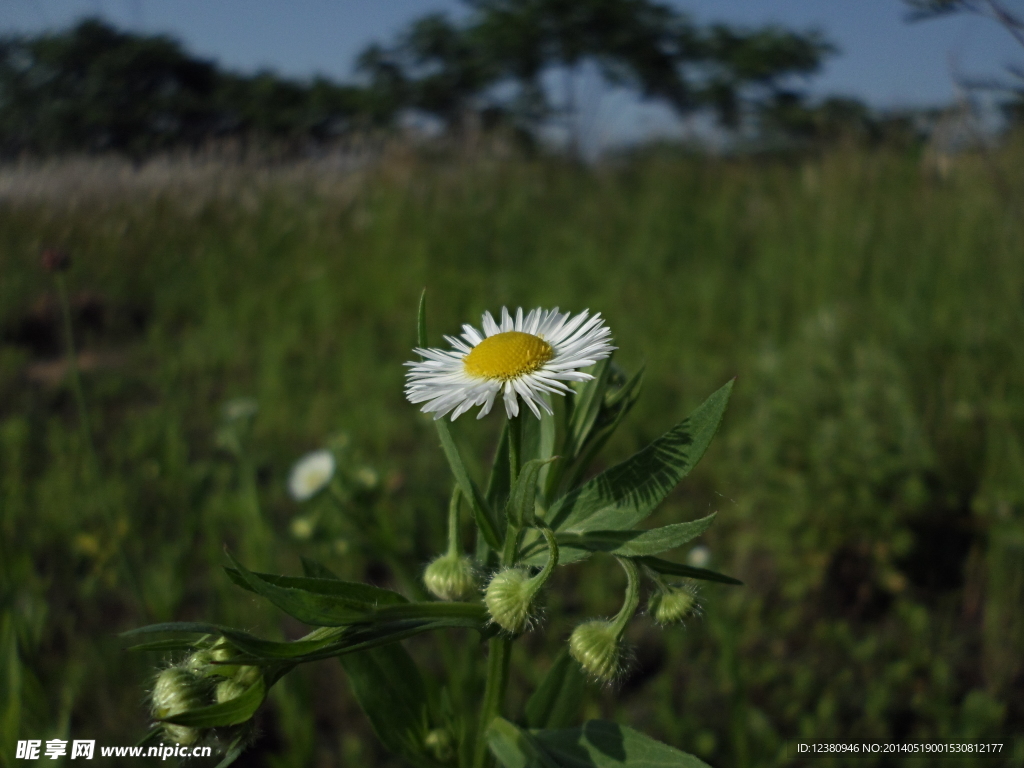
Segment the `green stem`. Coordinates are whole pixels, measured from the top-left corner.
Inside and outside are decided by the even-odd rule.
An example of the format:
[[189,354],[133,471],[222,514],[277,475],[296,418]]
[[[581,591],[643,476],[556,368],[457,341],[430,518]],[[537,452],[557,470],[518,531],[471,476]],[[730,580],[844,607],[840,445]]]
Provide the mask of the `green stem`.
[[78,411],[80,426],[88,455],[90,464],[89,471],[98,477],[99,468],[97,456],[93,441],[84,392],[80,377],[74,340],[70,306],[65,278],[59,271],[55,276],[58,291],[58,295],[62,313],[69,373]]
[[501,634],[489,640],[488,670],[480,721],[475,747],[473,764],[474,768],[483,768],[490,764],[487,740],[487,731],[494,718],[500,716],[509,678],[509,664],[511,653],[512,638]]
[[528,595],[531,600],[546,582],[559,562],[559,548],[554,534],[550,529],[545,526],[540,529],[545,538],[549,551],[549,555],[547,561],[542,569],[538,574],[531,578],[529,582]]
[[459,527],[459,512],[460,490],[457,484],[453,490],[449,506],[448,527],[448,547],[447,554],[450,556],[456,556],[460,554]]
[[640,581],[638,568],[632,560],[625,558],[616,558],[627,575],[627,584],[624,602],[622,607],[614,619],[612,625],[617,638],[621,637],[629,621],[635,613],[639,603]]
[[508,419],[509,449],[510,487],[514,486],[520,472],[521,464],[522,424],[523,416],[521,414]]
[[506,531],[506,536],[501,556],[501,564],[508,567],[513,566],[517,560],[519,539],[521,533],[521,529],[510,524]]

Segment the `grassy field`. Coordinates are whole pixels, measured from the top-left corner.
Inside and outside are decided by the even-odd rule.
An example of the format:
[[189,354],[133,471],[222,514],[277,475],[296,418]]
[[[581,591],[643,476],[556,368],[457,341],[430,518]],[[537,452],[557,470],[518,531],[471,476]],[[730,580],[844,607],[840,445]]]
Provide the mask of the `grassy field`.
[[[1024,147],[1011,145],[988,158],[961,156],[938,172],[913,153],[848,149],[801,159],[712,159],[660,150],[586,169],[555,160],[430,156],[397,149],[372,162],[259,168],[185,164],[125,170],[111,162],[0,171],[0,764],[13,766],[17,738],[95,738],[101,744],[132,744],[148,730],[144,695],[161,658],[125,653],[118,632],[152,621],[201,618],[291,638],[302,629],[231,585],[221,570],[225,543],[251,565],[296,574],[300,555],[316,557],[347,577],[394,584],[397,574],[358,548],[327,508],[300,508],[284,491],[288,469],[305,451],[333,445],[410,562],[424,563],[442,547],[450,481],[431,426],[402,398],[403,362],[412,357],[416,300],[427,286],[433,342],[505,304],[600,310],[609,320],[625,370],[647,365],[646,391],[601,461],[607,466],[661,433],[732,376],[738,377],[732,404],[712,450],[655,517],[658,524],[720,512],[705,538],[715,568],[745,580],[746,587],[706,586],[703,619],[663,632],[643,617],[630,628],[635,663],[618,686],[587,690],[587,716],[615,716],[723,768],[781,764],[788,740],[1003,742],[1011,765],[1024,766],[1024,176]],[[260,739],[239,764],[270,766],[387,765],[334,662],[322,662],[281,683],[260,715]],[[542,667],[515,659],[513,701],[519,701],[580,618],[616,610],[615,565],[596,561],[570,569],[553,591],[544,630],[528,642]],[[67,277],[96,456],[84,438],[65,365],[54,278],[38,267],[41,248],[66,247],[75,261]],[[260,405],[241,459],[228,449],[222,406],[242,396]],[[458,438],[486,459],[499,421],[457,421]],[[411,649],[440,675],[439,645],[427,639]],[[941,765],[996,764],[970,758]]]

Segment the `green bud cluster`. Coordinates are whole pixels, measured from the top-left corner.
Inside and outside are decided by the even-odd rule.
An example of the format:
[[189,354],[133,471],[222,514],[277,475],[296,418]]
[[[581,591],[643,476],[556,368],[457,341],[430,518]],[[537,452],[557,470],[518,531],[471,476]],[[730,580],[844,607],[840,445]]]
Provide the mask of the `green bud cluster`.
[[[194,652],[184,662],[161,671],[157,677],[152,695],[152,713],[155,718],[162,720],[213,704],[221,704],[237,698],[257,682],[262,673],[258,666],[223,663],[233,661],[236,652],[222,639],[213,645]],[[162,726],[167,740],[190,746],[203,739],[212,744],[219,738],[218,732],[164,722]]]
[[569,650],[571,655],[589,675],[603,682],[608,682],[615,678],[620,669],[621,648],[619,632],[612,622],[604,620],[592,620],[576,627],[569,640]]
[[493,621],[509,633],[518,634],[529,628],[533,612],[533,600],[537,590],[527,570],[517,567],[502,570],[494,575],[486,588],[484,600]]
[[648,611],[657,623],[665,626],[684,622],[686,618],[699,614],[700,610],[696,588],[687,583],[679,585],[659,585],[648,601]]
[[424,583],[430,593],[442,600],[450,601],[467,600],[477,594],[478,584],[473,563],[470,558],[450,552],[435,559],[426,568],[423,577]]

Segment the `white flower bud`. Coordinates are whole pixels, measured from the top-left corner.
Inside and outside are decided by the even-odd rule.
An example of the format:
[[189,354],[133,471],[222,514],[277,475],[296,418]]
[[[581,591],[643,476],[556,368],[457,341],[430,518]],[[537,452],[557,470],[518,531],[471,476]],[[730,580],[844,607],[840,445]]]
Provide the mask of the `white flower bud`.
[[495,574],[486,588],[484,600],[493,621],[511,634],[518,634],[529,628],[533,606],[533,597],[535,592],[528,571],[523,568],[508,568]]
[[667,625],[681,623],[688,617],[699,614],[700,609],[696,588],[688,584],[681,585],[668,585],[661,587],[651,595],[648,601],[648,611],[659,625]]
[[[209,685],[202,677],[185,667],[172,667],[162,671],[157,678],[152,697],[152,711],[156,718],[163,719],[205,706],[209,703]],[[203,731],[189,727],[165,723],[163,727],[165,734],[169,740],[183,744],[193,744],[203,736]]]
[[446,601],[467,600],[477,594],[478,586],[474,566],[470,558],[454,554],[445,554],[433,560],[424,571],[423,580],[426,587],[434,596]]
[[570,653],[588,674],[603,682],[609,682],[616,676],[620,669],[621,648],[619,634],[611,621],[593,620],[577,626],[570,637],[569,644]]

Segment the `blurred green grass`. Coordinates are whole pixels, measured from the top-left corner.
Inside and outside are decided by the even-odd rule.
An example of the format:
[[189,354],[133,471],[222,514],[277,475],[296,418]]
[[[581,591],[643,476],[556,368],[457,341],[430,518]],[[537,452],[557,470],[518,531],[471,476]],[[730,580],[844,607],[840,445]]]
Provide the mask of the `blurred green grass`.
[[[356,170],[242,167],[210,177],[184,168],[171,184],[138,185],[115,173],[83,188],[52,174],[48,189],[0,199],[0,596],[0,764],[13,764],[14,740],[67,734],[108,744],[131,744],[147,729],[143,695],[158,659],[124,653],[116,633],[153,620],[203,618],[291,637],[299,630],[233,587],[220,570],[224,544],[274,568],[296,573],[299,555],[316,556],[346,576],[391,581],[387,567],[330,541],[296,541],[289,527],[300,508],[283,491],[286,473],[298,455],[348,434],[350,467],[373,466],[383,479],[377,506],[409,556],[424,564],[442,545],[449,479],[431,427],[402,397],[403,362],[411,357],[416,299],[427,286],[433,341],[503,304],[601,310],[613,330],[624,368],[648,367],[646,392],[603,458],[610,463],[657,436],[731,376],[739,379],[723,429],[705,459],[658,514],[658,523],[721,512],[706,538],[713,566],[747,581],[745,588],[706,587],[704,619],[662,633],[643,618],[632,627],[633,672],[615,688],[588,691],[587,716],[617,716],[720,767],[785,763],[786,741],[999,741],[1024,766],[1024,189],[1019,142],[988,157],[959,157],[940,174],[914,153],[839,148],[820,157],[716,159],[657,149],[588,169],[558,160],[429,155],[399,150]],[[324,663],[279,687],[266,709],[250,765],[390,764],[376,747],[336,664]],[[52,244],[74,254],[69,279],[100,469],[90,473],[60,352],[54,285],[38,265],[38,252]],[[578,619],[616,609],[615,568],[594,561],[568,571],[550,597],[547,626],[526,644],[541,660],[550,658]],[[259,401],[251,445],[265,528],[255,522],[244,476],[216,440],[222,404],[241,395]],[[462,419],[456,432],[485,461],[497,422]],[[542,672],[518,657],[513,705]],[[435,668],[438,646],[424,641],[415,652]]]

